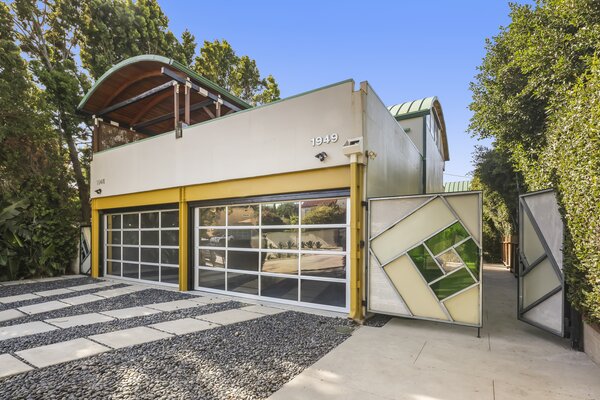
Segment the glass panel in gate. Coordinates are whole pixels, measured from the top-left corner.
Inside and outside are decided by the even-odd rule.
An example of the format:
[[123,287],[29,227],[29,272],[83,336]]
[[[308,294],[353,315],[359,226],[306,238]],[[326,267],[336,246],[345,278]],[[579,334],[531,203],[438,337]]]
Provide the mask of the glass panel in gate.
[[481,242],[481,192],[463,192],[435,195],[424,195],[369,199],[369,256],[368,279],[368,311],[413,318],[432,320],[477,327],[481,326],[482,261]]

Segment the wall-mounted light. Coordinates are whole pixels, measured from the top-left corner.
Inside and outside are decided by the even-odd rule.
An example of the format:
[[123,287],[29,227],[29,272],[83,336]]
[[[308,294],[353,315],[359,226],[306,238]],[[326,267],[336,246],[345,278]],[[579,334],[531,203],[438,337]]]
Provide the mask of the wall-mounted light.
[[102,189],[96,189],[95,192],[96,194],[100,195],[102,193]]
[[315,158],[319,159],[319,161],[323,162],[327,157],[328,156],[326,152],[321,152],[317,154],[316,153]]

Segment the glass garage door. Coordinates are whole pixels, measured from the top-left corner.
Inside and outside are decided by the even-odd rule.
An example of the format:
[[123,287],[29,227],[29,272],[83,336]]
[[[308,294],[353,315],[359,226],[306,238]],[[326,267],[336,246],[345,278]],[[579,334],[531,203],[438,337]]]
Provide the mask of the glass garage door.
[[104,275],[172,285],[178,285],[179,279],[179,210],[156,210],[154,211],[131,212],[108,214],[104,215]]
[[346,311],[348,302],[349,244],[348,228],[349,224],[348,201],[345,197],[313,200],[199,207],[195,209],[195,289],[233,294],[241,296],[258,297],[281,302],[306,304],[314,307]]

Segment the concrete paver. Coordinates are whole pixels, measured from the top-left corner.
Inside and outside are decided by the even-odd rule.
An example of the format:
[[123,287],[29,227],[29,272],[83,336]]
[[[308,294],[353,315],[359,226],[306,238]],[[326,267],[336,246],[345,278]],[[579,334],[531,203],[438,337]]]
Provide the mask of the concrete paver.
[[6,377],[12,375],[28,371],[34,369],[28,365],[14,357],[8,354],[0,354],[0,378]]
[[60,301],[71,305],[77,305],[89,303],[101,300],[104,300],[104,298],[93,294],[86,294],[84,295],[76,296],[68,298],[62,299]]
[[68,294],[72,294],[74,292],[73,291],[66,288],[62,288],[58,289],[55,289],[43,291],[35,292],[33,293],[39,296],[46,297],[60,295]]
[[174,320],[150,325],[150,327],[156,329],[173,334],[180,335],[186,334],[209,329],[219,326],[208,322],[192,318],[184,318],[182,319]]
[[8,326],[0,327],[0,341],[4,340],[46,332],[54,330],[59,328],[57,328],[41,321],[36,321],[27,323]]
[[71,305],[58,301],[50,301],[48,302],[39,303],[27,306],[19,307],[18,310],[30,315],[42,313],[60,309],[72,306]]
[[53,344],[16,352],[14,353],[29,363],[39,368],[47,366],[88,357],[97,354],[111,350],[109,348],[84,338],[81,338]]
[[157,310],[164,311],[174,311],[176,310],[197,307],[201,306],[203,304],[189,300],[185,299],[183,300],[177,300],[168,302],[160,303],[149,304],[145,306],[145,307]]
[[3,297],[0,298],[0,303],[7,304],[23,301],[36,299],[40,297],[32,293],[25,293],[25,294]]
[[60,318],[48,319],[43,322],[45,322],[64,329],[76,326],[81,326],[94,324],[104,322],[112,321],[115,318],[97,313],[88,313],[79,315],[64,317]]
[[71,290],[76,291],[82,291],[102,288],[114,285],[114,283],[102,281],[103,282],[99,282],[95,283],[76,286],[70,287]]
[[206,321],[212,323],[222,325],[226,325],[235,323],[254,319],[262,317],[263,315],[257,313],[246,311],[239,309],[233,309],[210,314],[203,315],[195,317],[195,318]]
[[100,296],[106,298],[110,298],[124,295],[148,289],[146,287],[136,286],[128,286],[130,287],[125,287],[96,292],[95,295]]
[[220,298],[216,297],[200,296],[194,296],[189,298],[190,301],[196,302],[202,304],[215,304],[224,303],[230,301],[232,301],[232,299]]
[[287,310],[277,308],[264,306],[260,305],[253,305],[251,306],[247,306],[240,309],[242,310],[252,312],[264,315],[272,315],[280,313],[285,311]]
[[19,318],[25,315],[25,314],[15,309],[7,309],[9,310],[0,311],[0,322],[2,322]]
[[114,349],[117,349],[154,341],[168,338],[174,336],[168,333],[146,327],[137,327],[133,328],[122,330],[96,335],[90,336],[89,338],[97,342],[101,343]]
[[126,319],[130,318],[150,315],[155,314],[160,312],[160,311],[140,306],[136,306],[138,307],[133,307],[101,312],[102,314],[119,319]]
[[382,328],[364,326],[355,331],[351,337],[281,388],[270,399],[340,399],[363,398],[367,399],[446,400],[492,399],[496,400],[543,399],[600,399],[600,368],[583,353],[571,350],[567,341],[517,320],[516,313],[516,280],[506,269],[487,266],[484,270],[484,324],[480,338],[476,338],[476,329],[433,322],[394,318]]

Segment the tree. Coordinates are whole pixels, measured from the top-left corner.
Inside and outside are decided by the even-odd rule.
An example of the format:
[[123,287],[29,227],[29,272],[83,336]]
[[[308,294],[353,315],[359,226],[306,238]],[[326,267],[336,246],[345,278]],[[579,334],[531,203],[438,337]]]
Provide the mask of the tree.
[[260,73],[254,60],[247,56],[237,56],[230,44],[225,40],[216,40],[212,42],[205,41],[192,67],[198,73],[251,104],[264,104],[279,99],[280,94],[278,86],[274,78],[270,75],[264,79],[260,79]]
[[[598,55],[600,51],[600,5],[598,0],[538,0],[534,6],[511,5],[511,23],[486,44],[487,53],[471,87],[473,98],[470,108],[473,112],[470,128],[473,135],[484,138],[493,137],[495,149],[512,163],[513,168],[522,174],[525,186],[529,190],[552,188],[556,191],[566,232],[563,250],[569,298],[574,306],[585,314],[590,321],[600,322],[600,269],[599,264],[600,222],[597,217],[600,200],[600,142],[597,128],[600,124],[599,65]],[[502,187],[500,193],[510,192],[510,187]]]
[[187,67],[191,67],[194,61],[196,50],[197,44],[195,40],[195,36],[187,29],[181,35],[180,47],[179,51],[180,57],[179,61]]
[[71,178],[65,172],[67,163],[60,136],[50,123],[52,116],[47,110],[42,93],[32,81],[25,60],[21,57],[13,27],[13,19],[7,6],[3,2],[0,6],[0,280],[35,275],[50,275],[63,272],[76,253],[76,235],[77,205],[71,185]]

